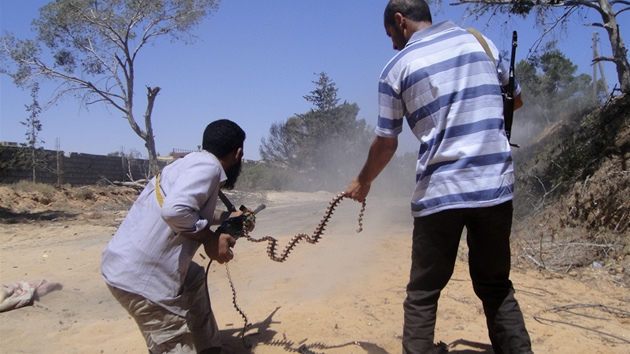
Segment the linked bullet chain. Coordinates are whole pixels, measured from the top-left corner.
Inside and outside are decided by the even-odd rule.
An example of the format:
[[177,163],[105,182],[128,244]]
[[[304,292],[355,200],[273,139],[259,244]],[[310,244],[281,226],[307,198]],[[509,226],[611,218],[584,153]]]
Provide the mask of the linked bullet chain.
[[[328,222],[339,203],[345,197],[345,193],[342,192],[335,196],[329,204],[325,213],[321,221],[311,236],[305,233],[301,233],[293,236],[279,256],[276,255],[277,245],[277,240],[269,235],[258,239],[252,238],[246,230],[244,236],[248,241],[257,243],[268,241],[267,253],[270,259],[276,262],[284,262],[300,240],[304,240],[309,243],[314,244],[318,242],[321,238]],[[362,231],[363,227],[362,223],[366,204],[363,200],[358,219],[359,228],[355,231],[358,233]]]
[[[244,232],[244,236],[248,241],[256,243],[264,242],[268,242],[267,253],[270,259],[276,262],[284,262],[300,240],[304,240],[309,243],[314,244],[320,240],[331,217],[335,209],[345,196],[344,192],[336,195],[330,202],[322,219],[311,236],[305,233],[298,234],[291,238],[291,239],[278,257],[276,254],[277,239],[270,236],[266,236],[258,239],[251,237],[246,227],[243,227]],[[233,295],[233,304],[236,310],[244,320],[244,326],[241,335],[242,340],[245,347],[249,348],[252,346],[245,342],[245,332],[250,325],[247,316],[237,304],[236,299],[236,290],[226,262],[226,270],[229,282]],[[364,200],[359,213],[358,222],[359,227],[355,232],[360,233],[363,229],[362,223],[366,205]]]

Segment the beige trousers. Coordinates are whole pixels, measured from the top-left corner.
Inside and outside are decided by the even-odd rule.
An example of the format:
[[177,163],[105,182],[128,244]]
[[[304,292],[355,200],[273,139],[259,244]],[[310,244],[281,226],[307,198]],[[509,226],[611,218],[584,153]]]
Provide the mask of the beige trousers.
[[149,352],[153,354],[162,353],[182,354],[197,353],[209,348],[221,347],[218,327],[210,305],[210,301],[205,280],[205,273],[202,267],[193,263],[189,271],[182,296],[187,296],[188,315],[184,317],[174,314],[163,307],[139,295],[107,285],[112,294],[135,320],[145,339]]

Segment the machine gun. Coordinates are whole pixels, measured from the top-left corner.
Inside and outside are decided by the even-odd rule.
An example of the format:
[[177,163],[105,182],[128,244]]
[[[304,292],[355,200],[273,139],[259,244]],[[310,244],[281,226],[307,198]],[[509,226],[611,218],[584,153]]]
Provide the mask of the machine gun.
[[[509,142],[511,138],[511,132],[513,120],[514,112],[514,100],[515,78],[515,73],[514,75],[515,67],[515,59],[517,44],[517,31],[513,31],[512,45],[511,58],[509,70],[509,81],[503,92],[504,112],[504,116],[505,130],[508,141]],[[521,147],[518,145],[510,142],[510,145],[514,147]]]
[[[252,211],[250,211],[243,205],[240,206],[239,210],[243,212],[241,215],[235,217],[231,217],[223,221],[221,225],[215,231],[219,234],[226,233],[230,235],[235,239],[237,239],[242,236],[247,232],[252,231],[255,225],[255,215],[262,210],[266,208],[266,204],[262,204]],[[230,212],[235,212],[236,208],[223,193],[224,192],[219,191],[219,197]]]

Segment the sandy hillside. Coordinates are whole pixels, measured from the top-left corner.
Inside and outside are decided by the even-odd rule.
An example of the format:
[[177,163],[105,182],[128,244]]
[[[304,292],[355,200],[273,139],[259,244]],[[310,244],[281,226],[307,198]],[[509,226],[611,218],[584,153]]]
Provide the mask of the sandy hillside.
[[[320,242],[314,245],[300,242],[284,263],[273,263],[266,255],[266,245],[239,240],[229,270],[236,292],[236,302],[250,323],[244,339],[240,337],[244,322],[232,303],[232,293],[225,266],[211,265],[208,278],[212,302],[227,353],[399,353],[402,324],[402,304],[409,266],[412,222],[405,199],[374,199],[368,199],[362,233],[356,234],[359,203],[343,200],[337,208]],[[44,296],[31,306],[0,313],[0,353],[146,353],[143,340],[134,323],[108,292],[99,273],[100,253],[126,214],[126,209],[134,197],[133,191],[100,193],[82,192],[82,202],[68,192],[63,196],[19,194],[0,186],[0,283],[24,280],[60,282],[64,287]],[[590,268],[575,276],[546,273],[515,267],[512,277],[536,353],[609,354],[630,353],[630,291],[607,274],[607,268]],[[487,337],[480,303],[472,291],[467,271],[466,250],[462,248],[454,276],[442,295],[439,309],[436,339],[445,342],[452,353],[492,353]],[[259,214],[254,237],[273,236],[278,239],[280,249],[298,232],[312,233],[334,195],[326,193],[271,193],[243,196],[254,204],[264,201],[268,208]],[[205,266],[209,261],[199,254],[197,261]]]

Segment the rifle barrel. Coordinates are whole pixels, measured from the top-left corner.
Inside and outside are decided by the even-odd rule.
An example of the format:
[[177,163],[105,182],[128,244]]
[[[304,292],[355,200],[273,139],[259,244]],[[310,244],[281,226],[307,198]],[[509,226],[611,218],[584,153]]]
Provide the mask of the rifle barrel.
[[504,108],[505,130],[508,141],[509,142],[511,138],[511,130],[513,121],[514,107],[514,100],[515,78],[515,59],[517,44],[517,31],[513,31],[512,46],[511,57],[509,71],[509,81],[504,93]]

